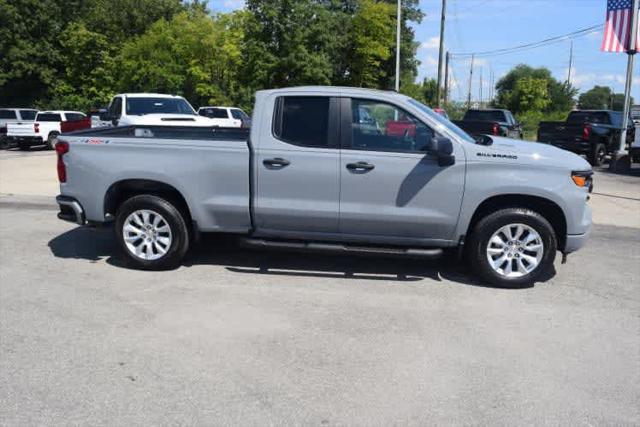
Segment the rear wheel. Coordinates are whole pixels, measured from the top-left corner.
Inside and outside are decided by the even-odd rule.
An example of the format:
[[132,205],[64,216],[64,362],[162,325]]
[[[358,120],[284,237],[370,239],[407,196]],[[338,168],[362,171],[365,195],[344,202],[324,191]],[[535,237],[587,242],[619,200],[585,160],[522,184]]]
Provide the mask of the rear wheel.
[[55,148],[55,139],[58,137],[59,133],[55,132],[51,132],[48,136],[46,143],[46,145],[47,149],[52,150]]
[[116,215],[116,238],[123,253],[133,267],[149,270],[161,270],[177,268],[181,263],[189,247],[189,233],[184,217],[177,208],[165,199],[151,195],[139,195],[129,199],[122,204]]
[[469,256],[474,269],[482,280],[500,287],[511,288],[518,288],[532,285],[538,278],[552,267],[557,249],[557,241],[554,230],[547,220],[539,214],[531,210],[519,208],[510,208],[501,210],[487,216],[479,221],[474,228],[470,241]]
[[604,164],[605,158],[607,153],[606,146],[602,143],[597,143],[592,149],[589,157],[589,161],[592,166],[600,166]]

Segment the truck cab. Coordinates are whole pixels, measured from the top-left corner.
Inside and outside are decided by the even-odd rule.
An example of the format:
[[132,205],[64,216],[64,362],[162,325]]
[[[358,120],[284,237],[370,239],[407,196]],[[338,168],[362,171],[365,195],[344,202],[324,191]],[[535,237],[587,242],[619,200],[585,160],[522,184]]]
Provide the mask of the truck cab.
[[100,120],[110,122],[115,126],[148,125],[183,126],[213,126],[212,122],[207,118],[199,116],[187,100],[180,96],[150,93],[128,93],[117,95],[113,97],[106,112],[100,116]]

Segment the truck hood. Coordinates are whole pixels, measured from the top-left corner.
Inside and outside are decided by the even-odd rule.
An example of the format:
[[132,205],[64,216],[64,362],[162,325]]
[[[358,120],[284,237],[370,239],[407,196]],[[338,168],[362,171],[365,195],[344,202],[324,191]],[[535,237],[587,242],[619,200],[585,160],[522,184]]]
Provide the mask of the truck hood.
[[529,165],[538,165],[548,167],[556,167],[573,171],[582,171],[591,170],[591,166],[585,159],[578,155],[551,145],[535,142],[523,141],[523,140],[492,136],[493,145],[483,145],[477,144],[473,146],[475,152],[472,156],[479,160],[490,162],[510,162]]
[[209,118],[197,115],[177,114],[145,114],[147,115],[135,116],[127,116],[127,123],[133,125],[144,125],[187,126],[213,126],[213,121]]

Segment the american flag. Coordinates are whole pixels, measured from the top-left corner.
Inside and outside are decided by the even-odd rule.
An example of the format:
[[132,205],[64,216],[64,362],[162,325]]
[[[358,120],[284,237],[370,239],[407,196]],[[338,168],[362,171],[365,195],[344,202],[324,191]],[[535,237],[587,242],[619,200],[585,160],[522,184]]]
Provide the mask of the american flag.
[[[631,38],[630,35],[631,31],[632,9],[632,0],[607,0],[607,9],[606,20],[601,50],[607,52],[626,52],[629,48]],[[640,40],[640,30],[636,36],[636,49],[638,49]]]

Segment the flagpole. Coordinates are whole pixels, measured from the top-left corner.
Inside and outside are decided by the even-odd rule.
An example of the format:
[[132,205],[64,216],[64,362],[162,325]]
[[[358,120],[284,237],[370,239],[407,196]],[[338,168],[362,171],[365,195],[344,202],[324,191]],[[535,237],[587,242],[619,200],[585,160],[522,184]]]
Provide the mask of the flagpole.
[[626,149],[626,137],[629,120],[631,91],[634,65],[634,58],[637,48],[636,44],[638,32],[638,11],[640,4],[640,0],[633,0],[632,5],[632,16],[630,30],[630,35],[629,48],[627,51],[628,57],[626,78],[625,87],[625,93],[623,113],[622,128],[620,138],[619,147],[615,157],[612,161],[612,165],[613,169],[616,169],[616,164],[619,159],[627,154]]

